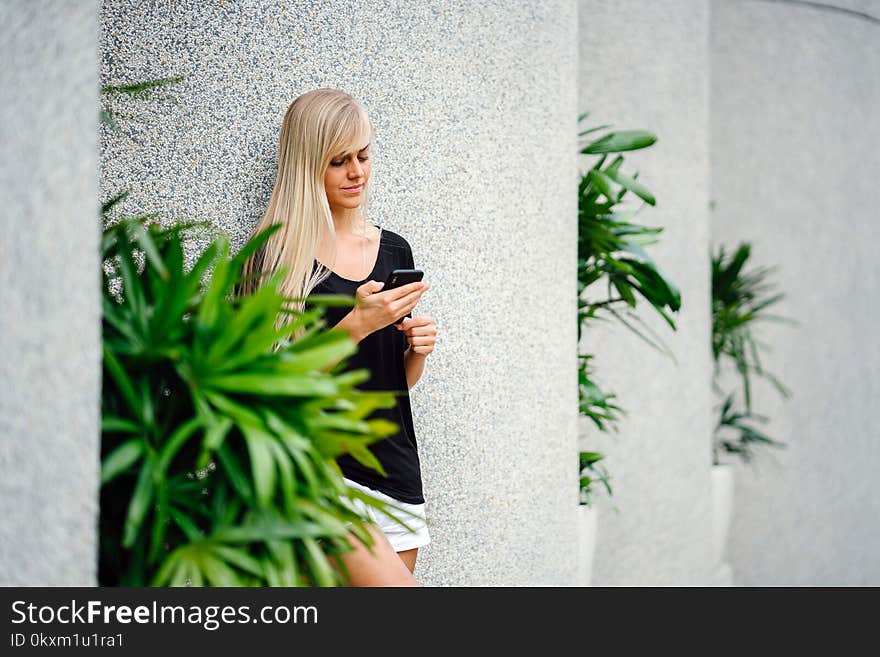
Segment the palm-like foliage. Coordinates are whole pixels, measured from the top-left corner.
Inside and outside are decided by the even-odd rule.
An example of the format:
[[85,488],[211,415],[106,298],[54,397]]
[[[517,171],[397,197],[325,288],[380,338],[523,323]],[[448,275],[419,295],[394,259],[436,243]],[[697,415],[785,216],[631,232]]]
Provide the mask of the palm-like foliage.
[[[676,327],[670,313],[679,311],[681,304],[680,293],[642,248],[656,242],[655,237],[663,228],[650,228],[630,222],[637,209],[619,209],[628,192],[652,206],[656,203],[653,194],[639,182],[637,172],[631,175],[623,173],[624,157],[619,153],[650,147],[657,138],[647,131],[620,131],[609,133],[588,143],[580,150],[581,154],[599,156],[589,171],[581,175],[578,192],[578,340],[580,344],[583,326],[590,320],[604,320],[603,313],[615,318],[655,348],[662,348],[636,327],[634,323],[645,324],[630,310],[636,308],[639,296],[650,304],[675,331]],[[610,424],[619,420],[615,412],[626,413],[609,401],[617,395],[606,393],[593,381],[589,368],[590,354],[579,354],[579,406],[581,414],[591,419],[601,431],[607,431]],[[580,452],[581,502],[588,504],[591,497],[590,485],[595,480],[603,481],[610,495],[607,472],[596,463],[604,457],[594,452]],[[604,278],[607,282],[606,298],[585,299],[585,289]],[[582,137],[610,126],[603,125],[579,132]],[[589,115],[585,113],[578,117],[579,123]]]
[[[395,423],[367,417],[376,409],[394,404],[393,392],[360,392],[355,386],[370,375],[366,370],[343,372],[344,361],[357,347],[343,329],[325,330],[321,314],[326,303],[353,303],[342,297],[315,297],[316,307],[300,314],[288,309],[276,286],[285,270],[279,270],[251,296],[239,298],[234,294],[242,264],[279,225],[259,234],[230,259],[226,236],[214,240],[187,272],[185,267],[181,235],[202,222],[179,224],[167,229],[136,216],[105,228],[101,247],[104,262],[103,337],[101,541],[99,579],[102,585],[334,585],[346,582],[346,572],[333,569],[330,559],[351,548],[342,538],[350,529],[368,545],[373,545],[363,520],[345,505],[342,498],[359,498],[376,507],[398,510],[345,485],[334,458],[345,452],[382,471],[368,445],[396,431]],[[279,331],[274,322],[279,312],[293,313],[292,322]],[[285,339],[298,327],[306,330],[296,342]],[[120,199],[121,195],[104,206],[105,213]]]
[[[716,393],[722,394],[717,382],[723,358],[729,359],[742,378],[745,412],[734,412],[734,395],[728,395],[720,408],[720,419],[716,427],[713,455],[714,463],[719,464],[719,451],[737,454],[748,462],[753,457],[752,448],[759,444],[782,446],[786,444],[769,438],[744,422],[749,419],[765,422],[768,418],[752,413],[750,374],[769,380],[784,399],[790,397],[790,392],[777,377],[766,371],[761,364],[759,353],[761,348],[770,349],[767,345],[758,341],[753,334],[754,322],[766,320],[796,323],[792,320],[767,313],[765,309],[785,298],[784,294],[769,294],[774,286],[765,281],[776,267],[759,267],[746,274],[744,268],[751,254],[749,243],[741,243],[729,258],[723,246],[719,246],[717,254],[710,254],[712,270],[712,348],[714,364],[713,387]],[[723,438],[721,434],[725,429],[738,435],[735,439]]]
[[721,355],[731,359],[742,377],[746,409],[751,411],[751,396],[750,373],[769,380],[784,398],[789,396],[789,391],[774,375],[764,369],[760,361],[759,348],[769,349],[768,345],[761,343],[755,338],[752,329],[756,321],[766,320],[796,323],[792,320],[765,312],[767,308],[786,297],[782,293],[766,296],[774,286],[766,282],[768,275],[777,267],[759,267],[748,273],[742,271],[750,255],[751,247],[746,243],[741,243],[733,254],[727,259],[723,245],[719,246],[718,254],[712,256],[712,299],[713,309],[712,348],[715,367],[713,376],[718,377]]
[[580,490],[580,504],[588,506],[592,504],[594,491],[592,487],[593,483],[598,482],[603,484],[608,494],[612,495],[613,491],[610,485],[610,478],[606,468],[599,462],[606,458],[602,454],[595,452],[581,451],[579,454],[579,466],[580,478],[579,482]]
[[[625,159],[619,152],[643,149],[655,143],[656,139],[652,134],[644,131],[613,132],[587,144],[580,152],[589,155],[598,155],[599,159],[581,178],[579,185],[578,277],[579,293],[603,277],[607,282],[607,298],[589,302],[581,298],[579,310],[579,339],[581,323],[604,311],[616,318],[653,346],[660,347],[627,322],[620,307],[636,308],[637,294],[647,301],[675,331],[676,326],[668,311],[678,312],[681,305],[680,293],[642,247],[658,242],[653,236],[662,232],[663,228],[650,228],[628,221],[639,211],[635,209],[617,210],[629,191],[649,205],[655,205],[654,195],[639,182],[637,173],[630,176],[620,172]],[[608,126],[600,126],[578,133],[583,136]],[[609,164],[605,162],[611,154],[617,154]],[[635,321],[639,321],[637,315],[627,313]],[[582,114],[579,121],[588,115]]]
[[[719,464],[718,451],[722,450],[728,453],[739,455],[745,462],[750,462],[754,455],[754,447],[761,445],[784,447],[785,443],[773,439],[761,432],[749,423],[749,420],[767,423],[768,417],[750,412],[736,412],[733,407],[733,397],[731,393],[725,400],[721,406],[720,417],[715,429],[714,464]],[[721,434],[725,429],[735,434],[735,439],[726,438]]]
[[579,354],[578,357],[580,361],[578,377],[579,383],[579,409],[581,414],[593,421],[600,431],[608,431],[608,424],[616,420],[615,411],[626,416],[626,411],[610,401],[617,396],[613,393],[605,393],[593,380],[588,361],[595,356],[588,354]]
[[150,98],[154,99],[169,100],[176,103],[177,99],[172,95],[153,96],[152,92],[158,88],[175,84],[184,80],[185,76],[177,76],[119,85],[102,85],[101,90],[102,107],[100,113],[100,123],[107,126],[112,131],[118,133],[122,132],[116,119],[121,118],[131,119],[134,117],[112,110],[108,101],[115,96],[126,96],[141,100]]

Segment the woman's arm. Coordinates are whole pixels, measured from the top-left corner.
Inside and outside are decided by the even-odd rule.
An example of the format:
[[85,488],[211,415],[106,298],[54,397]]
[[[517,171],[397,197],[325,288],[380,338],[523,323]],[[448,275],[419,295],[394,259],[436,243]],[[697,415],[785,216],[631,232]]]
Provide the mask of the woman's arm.
[[419,380],[424,370],[425,363],[427,358],[427,354],[422,354],[414,352],[411,345],[404,353],[404,364],[408,388],[412,388]]
[[358,314],[353,311],[351,311],[332,328],[341,328],[347,331],[353,340],[358,343],[362,340],[369,334],[368,330],[364,328],[362,321]]
[[[346,316],[335,325],[333,329],[339,328],[347,331],[354,342],[358,343],[365,338],[368,334],[364,328],[362,323],[357,315],[350,311]],[[336,358],[321,368],[321,371],[327,372],[337,365],[341,358]]]

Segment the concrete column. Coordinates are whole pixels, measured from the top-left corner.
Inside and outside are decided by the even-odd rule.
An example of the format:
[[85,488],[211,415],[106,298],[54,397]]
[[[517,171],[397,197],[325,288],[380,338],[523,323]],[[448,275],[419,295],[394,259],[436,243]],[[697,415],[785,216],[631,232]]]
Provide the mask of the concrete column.
[[98,27],[100,3],[92,0],[58,1],[9,0],[0,4],[0,89],[0,139],[5,153],[0,166],[0,203],[2,222],[0,249],[0,456],[0,585],[88,586],[96,584],[101,361],[98,163]]
[[[655,146],[626,154],[626,172],[639,171],[639,179],[656,195],[657,207],[645,206],[633,219],[640,224],[665,228],[648,252],[682,292],[682,310],[676,318],[676,333],[643,301],[635,313],[668,348],[673,357],[649,346],[617,321],[594,327],[583,335],[582,352],[594,354],[595,378],[602,388],[618,395],[614,402],[628,412],[618,425],[619,433],[600,433],[591,422],[582,422],[581,447],[604,453],[614,489],[613,498],[597,496],[598,520],[593,585],[702,585],[715,583],[710,555],[711,527],[710,486],[710,378],[711,364],[708,253],[709,122],[708,2],[691,0],[627,0],[610,3],[582,0],[579,17],[579,112],[590,111],[590,127],[611,123],[616,130],[645,129],[659,136]],[[591,157],[583,161],[583,171],[596,162]]]
[[818,3],[715,0],[712,9],[712,241],[732,246],[741,239],[753,243],[753,264],[779,267],[772,277],[786,297],[771,312],[797,320],[800,326],[768,322],[759,328],[759,338],[773,349],[761,363],[792,390],[792,398],[785,402],[767,382],[757,381],[753,392],[755,411],[772,419],[762,430],[789,445],[783,450],[763,450],[753,467],[738,466],[729,556],[738,585],[877,585],[880,581],[880,498],[875,487],[880,464],[880,416],[875,412],[880,391],[880,346],[878,342],[880,271],[877,258],[880,158],[880,1]]

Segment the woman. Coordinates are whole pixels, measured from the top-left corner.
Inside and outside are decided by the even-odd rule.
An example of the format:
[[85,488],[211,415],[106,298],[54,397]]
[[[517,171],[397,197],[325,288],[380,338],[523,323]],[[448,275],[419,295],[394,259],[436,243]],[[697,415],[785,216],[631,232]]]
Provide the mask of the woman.
[[[245,265],[243,275],[285,267],[289,270],[280,290],[287,296],[306,300],[311,294],[344,294],[358,297],[362,302],[352,307],[328,307],[325,314],[329,327],[344,328],[358,344],[358,351],[348,360],[348,369],[370,369],[370,379],[359,386],[364,390],[400,390],[394,409],[380,409],[375,413],[398,424],[399,432],[369,446],[389,476],[385,477],[346,454],[337,459],[346,483],[417,514],[394,513],[415,531],[411,532],[393,519],[355,500],[357,507],[373,521],[370,526],[375,541],[371,550],[350,534],[347,539],[354,549],[342,556],[353,586],[419,586],[413,575],[418,549],[430,541],[425,519],[425,503],[408,391],[420,378],[436,340],[436,325],[429,315],[412,316],[412,311],[428,285],[420,281],[382,292],[385,279],[394,268],[414,268],[411,247],[401,235],[366,221],[365,212],[370,188],[372,125],[364,108],[347,93],[333,89],[320,89],[303,94],[292,102],[285,115],[279,141],[278,176],[269,205],[256,233],[279,221],[283,226],[270,237],[261,253]],[[299,302],[300,311],[308,302]]]

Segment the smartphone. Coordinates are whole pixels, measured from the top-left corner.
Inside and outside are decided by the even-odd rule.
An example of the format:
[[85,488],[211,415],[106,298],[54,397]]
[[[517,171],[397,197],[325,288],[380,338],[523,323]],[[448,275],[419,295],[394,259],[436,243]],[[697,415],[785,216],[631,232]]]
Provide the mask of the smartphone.
[[414,282],[421,281],[424,275],[424,271],[417,269],[394,269],[387,278],[381,291],[392,289]]
[[[424,275],[423,270],[415,269],[393,269],[387,278],[381,291],[392,289],[414,282],[421,281]],[[407,316],[411,316],[411,312],[409,314],[392,323],[397,325]]]

